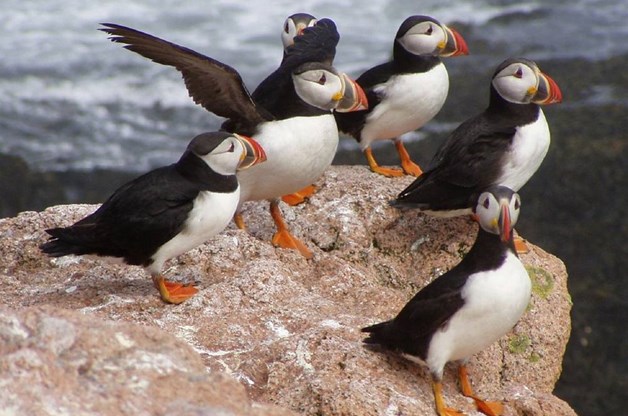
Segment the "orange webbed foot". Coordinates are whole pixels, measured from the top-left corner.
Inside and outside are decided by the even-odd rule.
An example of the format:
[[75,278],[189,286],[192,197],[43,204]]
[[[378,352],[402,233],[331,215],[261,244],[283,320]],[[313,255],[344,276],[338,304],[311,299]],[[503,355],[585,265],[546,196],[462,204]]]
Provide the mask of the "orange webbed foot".
[[312,252],[300,241],[293,236],[289,231],[281,213],[278,200],[272,200],[270,206],[270,212],[277,228],[277,231],[272,239],[272,243],[276,246],[283,248],[294,249],[298,250],[306,259],[311,259],[313,256]]
[[461,364],[458,370],[461,389],[464,396],[471,398],[474,400],[477,410],[488,416],[501,416],[503,412],[503,404],[500,402],[490,402],[479,398],[473,393],[466,366],[467,365]]
[[375,173],[388,177],[400,177],[404,175],[404,173],[402,170],[393,168],[387,168],[379,166],[375,166],[377,167],[371,167],[371,170]]
[[423,173],[422,169],[415,163],[411,160],[410,156],[402,142],[401,139],[395,139],[394,142],[400,158],[401,164],[402,169],[405,174],[410,175],[417,177]]
[[390,168],[386,168],[379,166],[373,155],[370,146],[364,150],[364,152],[371,171],[389,177],[400,177],[404,175],[403,171],[399,169]]
[[488,416],[501,416],[503,413],[503,405],[501,402],[491,401],[485,401],[476,397],[470,397],[474,400],[477,410],[484,414]]
[[404,173],[408,175],[414,176],[416,177],[420,176],[423,172],[422,170],[417,164],[410,160],[406,162],[402,161],[401,165]]
[[304,202],[308,198],[313,195],[316,191],[316,187],[314,185],[310,185],[292,194],[282,196],[282,200],[289,205],[294,206]]
[[185,285],[180,283],[167,281],[161,275],[153,276],[153,282],[156,288],[159,290],[161,298],[164,302],[174,304],[179,304],[183,302],[196,294],[199,291],[192,285]]
[[246,230],[246,226],[242,215],[240,212],[234,213],[233,220],[238,229],[245,230]]
[[288,249],[293,249],[297,250],[307,259],[311,259],[313,256],[312,252],[299,240],[293,236],[288,230],[280,230],[272,237],[272,242],[275,246]]
[[517,254],[526,254],[530,252],[530,250],[526,243],[526,240],[519,236],[515,236],[514,239],[515,251],[516,249]]

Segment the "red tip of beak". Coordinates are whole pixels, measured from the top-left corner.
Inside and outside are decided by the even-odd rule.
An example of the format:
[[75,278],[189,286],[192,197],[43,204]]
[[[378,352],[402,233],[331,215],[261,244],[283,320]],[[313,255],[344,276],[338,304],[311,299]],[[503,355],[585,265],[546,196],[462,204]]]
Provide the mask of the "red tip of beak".
[[448,56],[454,56],[467,55],[469,54],[469,50],[465,40],[464,39],[460,34],[460,33],[450,28],[450,32],[454,37],[456,46],[454,52],[450,55]]
[[357,103],[354,111],[363,110],[364,110],[368,109],[369,105],[368,104],[368,99],[364,90],[363,89],[357,82],[353,81],[353,85],[356,90],[358,97]]
[[511,238],[511,223],[509,211],[509,206],[505,203],[501,208],[501,214],[499,220],[500,232],[501,242],[509,242]]
[[558,103],[562,102],[562,92],[557,84],[552,78],[545,74],[543,75],[547,82],[548,86],[548,97],[545,101],[544,104]]
[[242,161],[239,169],[245,169],[252,166],[262,162],[266,161],[267,157],[265,152],[261,145],[256,141],[252,138],[247,136],[241,135],[236,135],[243,143],[246,149],[246,155],[243,161]]

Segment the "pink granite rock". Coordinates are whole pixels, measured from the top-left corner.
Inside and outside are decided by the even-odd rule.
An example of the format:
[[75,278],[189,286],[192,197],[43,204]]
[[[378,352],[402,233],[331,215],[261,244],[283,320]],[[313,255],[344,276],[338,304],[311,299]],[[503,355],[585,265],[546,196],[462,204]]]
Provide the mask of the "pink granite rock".
[[[93,319],[73,323],[76,332],[89,331],[93,322],[123,321],[163,330],[155,343],[177,345],[182,341],[193,349],[212,377],[237,380],[239,384],[225,382],[216,395],[206,393],[204,381],[183,388],[200,390],[213,397],[225,397],[225,406],[230,405],[228,390],[237,398],[243,386],[252,402],[247,409],[228,408],[236,415],[271,404],[300,414],[435,415],[429,376],[424,368],[393,355],[371,351],[362,347],[360,327],[393,317],[417,290],[459,262],[474,242],[477,225],[465,218],[437,220],[412,211],[401,213],[386,204],[413,178],[385,178],[362,167],[332,167],[318,183],[319,190],[308,203],[295,207],[282,206],[292,231],[314,251],[314,258],[308,262],[296,252],[274,248],[269,242],[274,229],[265,203],[249,203],[244,212],[248,233],[231,227],[211,241],[171,261],[168,277],[198,284],[199,294],[178,306],[163,304],[142,268],[111,264],[100,260],[71,257],[52,260],[41,255],[36,247],[46,239],[44,228],[71,224],[96,208],[85,205],[51,207],[42,213],[24,212],[14,218],[0,220],[0,292],[5,303],[13,312],[32,305],[46,305],[78,311]],[[531,253],[521,256],[535,284],[529,309],[511,333],[470,360],[471,379],[478,394],[492,400],[505,400],[505,415],[574,415],[569,406],[551,393],[560,374],[562,358],[570,331],[570,299],[566,289],[567,271],[560,260],[532,245]],[[454,368],[446,368],[444,394],[448,405],[475,415],[473,403],[458,392]],[[135,368],[127,367],[114,387],[116,394],[131,393]],[[48,383],[36,367],[32,367],[31,384]],[[86,354],[99,354],[89,350],[100,346],[85,344]],[[152,404],[145,402],[142,411],[151,414]],[[23,376],[10,374],[6,382]],[[34,314],[40,308],[17,313]]]

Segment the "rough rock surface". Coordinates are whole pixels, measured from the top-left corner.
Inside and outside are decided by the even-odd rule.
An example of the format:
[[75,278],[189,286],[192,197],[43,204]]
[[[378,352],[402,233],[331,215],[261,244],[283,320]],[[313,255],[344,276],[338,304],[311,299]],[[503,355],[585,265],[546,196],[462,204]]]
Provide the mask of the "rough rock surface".
[[[199,294],[179,306],[163,304],[142,268],[113,264],[96,259],[69,257],[54,260],[44,257],[36,247],[46,239],[44,228],[68,225],[94,210],[94,205],[55,206],[43,212],[24,212],[14,218],[0,220],[0,292],[7,307],[0,322],[0,386],[11,386],[12,404],[45,413],[50,397],[73,397],[53,414],[72,414],[80,409],[85,414],[163,414],[182,403],[189,414],[210,414],[222,404],[225,414],[296,414],[426,415],[435,414],[428,370],[401,358],[362,347],[360,327],[393,317],[417,290],[459,262],[474,241],[477,225],[466,219],[434,219],[412,211],[402,213],[386,205],[412,178],[387,179],[359,167],[333,167],[318,181],[319,191],[306,205],[282,208],[293,232],[315,252],[309,262],[293,251],[273,248],[269,242],[274,229],[265,203],[249,203],[245,211],[248,233],[232,227],[209,242],[170,262],[169,278],[198,284]],[[479,396],[506,401],[506,415],[574,415],[569,405],[551,394],[558,376],[570,328],[566,269],[560,260],[532,245],[531,253],[521,256],[533,279],[533,296],[527,311],[511,333],[470,360],[471,379]],[[445,370],[444,389],[446,404],[475,415],[474,404],[459,393],[453,365]],[[140,395],[131,403],[125,398]]]

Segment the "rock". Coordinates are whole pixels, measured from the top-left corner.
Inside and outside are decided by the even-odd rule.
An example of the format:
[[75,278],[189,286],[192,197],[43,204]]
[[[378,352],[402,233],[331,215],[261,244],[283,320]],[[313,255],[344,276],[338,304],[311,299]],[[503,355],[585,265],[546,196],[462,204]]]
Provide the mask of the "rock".
[[222,372],[208,373],[199,355],[186,343],[157,328],[122,322],[117,322],[49,306],[23,308],[17,312],[5,307],[0,307],[0,383],[3,393],[0,398],[3,414],[30,415],[153,415],[161,414],[194,415],[286,415],[295,413],[273,406],[256,406],[248,399],[244,386]]
[[[248,233],[231,227],[209,242],[171,261],[168,277],[198,284],[199,294],[178,306],[163,304],[142,268],[111,264],[101,260],[72,257],[51,260],[43,256],[36,247],[46,239],[44,228],[68,225],[94,210],[96,205],[55,206],[39,213],[25,211],[14,218],[0,220],[0,278],[4,282],[0,290],[6,305],[20,316],[36,315],[42,309],[21,309],[30,306],[47,305],[81,312],[85,318],[55,309],[55,316],[74,316],[69,321],[78,335],[87,336],[95,322],[105,326],[122,325],[132,336],[144,334],[171,363],[183,361],[181,340],[193,349],[200,360],[184,359],[193,367],[186,371],[178,369],[164,379],[190,379],[189,374],[204,374],[196,385],[187,384],[179,390],[198,390],[211,397],[237,397],[243,385],[252,403],[248,409],[226,407],[234,414],[247,414],[270,405],[300,414],[435,415],[428,370],[399,357],[363,348],[359,328],[394,316],[417,290],[459,262],[474,242],[477,226],[466,218],[434,219],[413,211],[401,213],[386,204],[413,178],[386,179],[360,167],[332,167],[318,183],[319,190],[308,203],[295,207],[282,207],[293,232],[315,252],[309,262],[293,251],[273,248],[269,241],[275,231],[265,203],[249,203],[244,212]],[[561,362],[570,331],[569,313],[571,305],[566,286],[567,273],[561,261],[531,244],[531,253],[521,256],[533,280],[533,296],[527,311],[511,333],[470,360],[471,379],[479,396],[506,401],[506,415],[575,415],[567,404],[551,394],[561,370]],[[142,378],[144,369],[122,366],[102,382],[116,394],[131,394],[133,377]],[[458,392],[454,366],[445,368],[444,391],[447,404],[475,415],[473,403]],[[44,389],[43,367],[32,367],[22,376],[12,375],[6,380],[28,376],[32,384]],[[102,345],[90,343],[83,353],[99,357]],[[72,340],[62,337],[47,349],[63,350]],[[222,380],[216,394],[207,393],[213,377]],[[91,406],[105,406],[105,396],[90,397]],[[137,400],[145,405],[134,410],[151,414],[151,401]],[[155,343],[180,347],[161,351]],[[73,360],[61,367],[72,368]],[[239,382],[229,385],[228,377]]]

